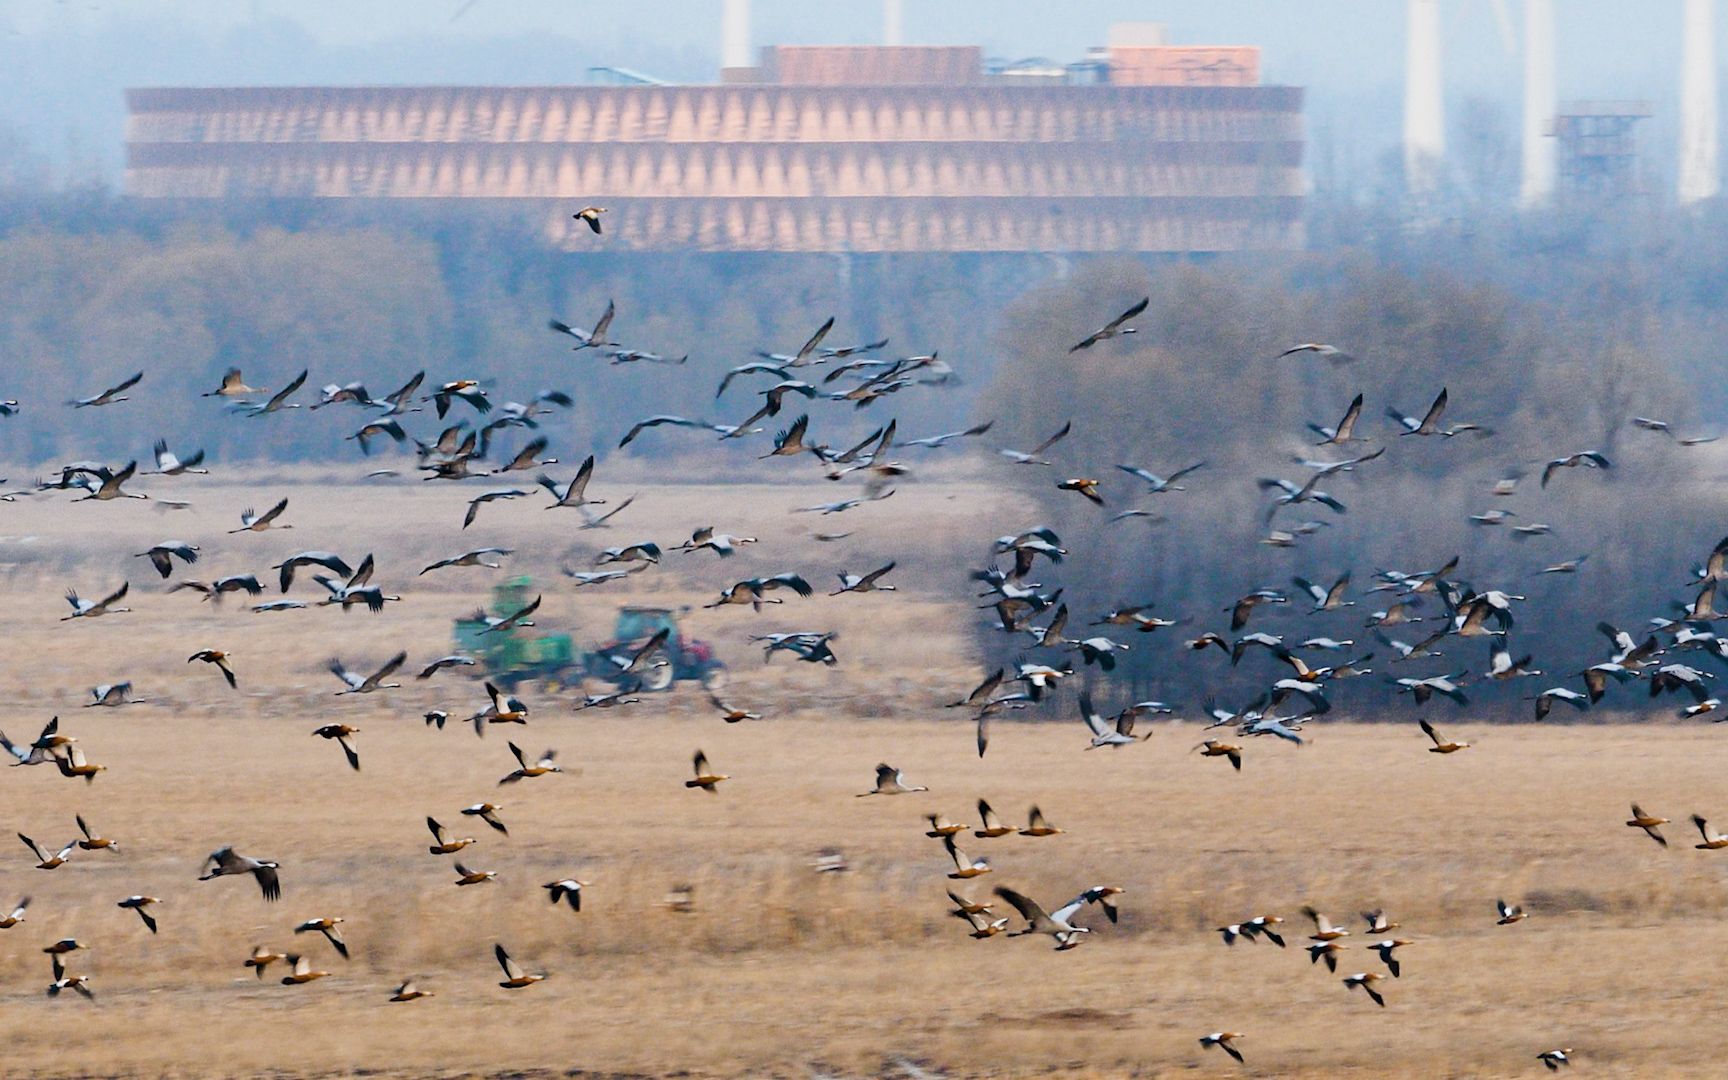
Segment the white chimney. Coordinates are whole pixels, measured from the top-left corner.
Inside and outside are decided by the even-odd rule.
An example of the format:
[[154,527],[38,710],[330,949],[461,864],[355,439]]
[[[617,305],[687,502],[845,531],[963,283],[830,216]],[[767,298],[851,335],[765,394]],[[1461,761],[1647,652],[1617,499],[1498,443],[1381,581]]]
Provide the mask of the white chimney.
[[887,46],[898,46],[904,44],[903,23],[903,0],[884,0],[883,44]]
[[1557,141],[1552,131],[1557,108],[1555,61],[1555,30],[1553,0],[1525,0],[1525,56],[1523,112],[1521,205],[1527,209],[1540,208],[1550,203],[1555,191],[1557,171]]
[[749,0],[724,0],[722,20],[721,68],[750,68],[754,62],[751,54]]
[[1441,33],[1439,0],[1408,0],[1407,74],[1404,125],[1404,153],[1407,190],[1412,194],[1431,194],[1438,186],[1444,151],[1443,88],[1441,70]]
[[1680,204],[1686,205],[1717,196],[1721,189],[1718,149],[1718,97],[1714,34],[1715,0],[1685,0],[1682,47],[1680,145],[1678,196]]

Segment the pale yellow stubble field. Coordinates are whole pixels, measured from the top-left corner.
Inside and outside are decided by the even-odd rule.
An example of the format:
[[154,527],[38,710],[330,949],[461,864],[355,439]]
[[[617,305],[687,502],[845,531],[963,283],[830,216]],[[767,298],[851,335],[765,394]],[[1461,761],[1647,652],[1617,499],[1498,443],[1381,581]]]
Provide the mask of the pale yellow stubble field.
[[[1571,1044],[1592,1076],[1716,1075],[1718,1055],[1708,1024],[1720,998],[1724,865],[1673,826],[1667,851],[1620,825],[1630,799],[1678,820],[1694,809],[1728,820],[1719,732],[1709,727],[1445,728],[1478,745],[1449,759],[1430,754],[1412,726],[1317,726],[1307,749],[1253,743],[1243,774],[1189,754],[1198,726],[1167,727],[1131,750],[1086,753],[1078,724],[998,725],[988,758],[976,759],[970,726],[937,705],[978,676],[953,576],[983,538],[1026,524],[1023,512],[964,486],[909,486],[891,501],[825,520],[783,513],[835,488],[650,488],[614,530],[555,530],[541,497],[485,508],[471,541],[521,548],[514,565],[548,584],[541,624],[600,638],[621,600],[702,604],[728,575],[904,562],[904,593],[788,603],[781,612],[693,611],[692,632],[715,641],[735,672],[729,696],[772,715],[761,724],[722,725],[693,687],[624,710],[571,714],[568,701],[532,694],[528,729],[428,731],[420,712],[478,708],[478,684],[451,673],[386,694],[338,699],[322,661],[337,652],[358,667],[407,647],[411,665],[447,651],[449,619],[482,601],[495,572],[459,569],[410,580],[421,564],[464,547],[454,532],[467,492],[190,485],[197,511],[161,516],[147,505],[9,505],[0,561],[16,563],[0,623],[11,646],[0,725],[17,738],[56,712],[107,772],[91,787],[36,768],[0,773],[7,823],[49,844],[71,840],[75,811],[123,846],[38,872],[21,844],[0,860],[0,903],[33,894],[28,920],[0,935],[8,1075],[460,1074],[569,1069],[707,1075],[896,1075],[901,1056],[947,1074],[1108,1076],[1240,1071],[1192,1040],[1221,1026],[1241,1031],[1254,1075],[1538,1075],[1537,1051]],[[1053,905],[1092,883],[1125,886],[1123,921],[1062,955],[1042,939],[973,941],[944,913],[947,862],[920,817],[937,810],[972,823],[980,795],[1012,821],[1037,801],[1066,835],[964,843],[996,865],[969,892],[1007,883]],[[128,552],[172,535],[205,545],[207,560],[185,576],[255,571],[302,547],[379,553],[379,581],[409,598],[380,617],[323,609],[260,615],[168,594]],[[1302,902],[1343,917],[1384,905],[1416,942],[1382,1012],[1300,954]],[[669,556],[666,571],[574,594],[552,568],[606,545],[651,537],[665,544],[708,521],[751,527],[763,543],[719,570],[711,556]],[[223,842],[283,862],[284,901],[266,906],[249,880],[195,881],[200,857]],[[758,661],[749,632],[841,629],[839,669]],[[254,943],[303,948],[335,976],[301,988],[256,981],[240,964]],[[45,943],[70,934],[92,946],[72,966],[92,975],[99,1002],[46,999]],[[62,583],[92,592],[131,577],[133,614],[60,625]],[[481,841],[460,858],[500,880],[458,890],[448,858],[426,854],[425,814]],[[1292,948],[1220,944],[1213,926],[1270,910],[1287,918]],[[530,752],[555,745],[570,772],[499,790],[512,736]],[[289,493],[293,532],[225,537],[241,502],[264,503]],[[114,711],[79,707],[85,687],[128,677],[152,703]],[[891,760],[931,793],[859,800],[877,760]],[[355,775],[311,728],[338,719],[357,724],[364,770]],[[353,961],[289,930],[299,919],[343,915]],[[495,987],[494,940],[549,980],[519,993]],[[713,798],[681,787],[697,746],[734,777]],[[581,915],[548,906],[540,884],[571,873],[589,882]],[[184,657],[207,644],[235,651],[242,693]],[[163,897],[158,937],[112,903],[135,891]],[[487,797],[505,803],[506,839],[456,811]],[[1494,927],[1492,901],[1503,894],[1535,913],[1520,926]],[[853,870],[819,878],[808,864],[826,846],[845,850]],[[698,910],[681,916],[658,906],[672,884],[694,884]],[[439,996],[407,1006],[383,1000],[409,974]],[[818,548],[808,531],[852,527],[857,537]],[[1356,948],[1344,969],[1379,968]],[[51,554],[11,558],[8,545]]]

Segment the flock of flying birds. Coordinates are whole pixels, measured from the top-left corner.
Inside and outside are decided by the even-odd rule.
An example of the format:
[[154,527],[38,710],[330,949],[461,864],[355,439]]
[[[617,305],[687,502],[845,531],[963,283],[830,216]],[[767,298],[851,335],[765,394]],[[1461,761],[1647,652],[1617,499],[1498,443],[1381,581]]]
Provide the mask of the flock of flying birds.
[[[728,442],[759,435],[763,420],[783,424],[759,456],[806,461],[829,478],[861,480],[858,495],[800,509],[832,516],[890,497],[910,469],[892,455],[896,448],[928,452],[988,434],[991,424],[903,440],[892,420],[840,449],[819,441],[809,410],[822,401],[862,408],[895,394],[947,382],[954,372],[934,354],[886,360],[886,341],[826,348],[831,318],[793,353],[765,353],[726,372],[715,396],[770,380],[742,420],[729,425],[662,414],[635,421],[619,441],[620,448],[659,428],[699,429]],[[305,409],[350,406],[364,418],[348,437],[368,456],[379,439],[412,448],[426,482],[532,474],[554,509],[576,510],[582,528],[611,527],[633,499],[611,506],[588,494],[596,459],[589,455],[566,481],[552,478],[542,420],[574,402],[562,391],[542,390],[525,401],[496,402],[482,381],[466,378],[428,386],[422,372],[388,395],[373,397],[362,382],[325,385]],[[972,710],[978,756],[988,752],[992,719],[1051,699],[1081,663],[1106,682],[1127,645],[1110,633],[1148,634],[1176,625],[1140,604],[1098,613],[1083,636],[1070,636],[1068,604],[1030,578],[1036,566],[1061,563],[1068,553],[1055,529],[1039,526],[992,541],[988,564],[970,573],[1000,630],[1022,655],[949,705]],[[1215,650],[1235,667],[1253,652],[1278,669],[1262,694],[1239,708],[1204,702],[1210,729],[1225,729],[1194,748],[1239,770],[1258,736],[1300,747],[1305,724],[1330,712],[1329,685],[1372,674],[1373,652],[1330,663],[1320,657],[1349,652],[1352,639],[1315,634],[1292,640],[1248,626],[1264,608],[1301,602],[1320,620],[1355,606],[1350,573],[1324,584],[1294,577],[1291,589],[1260,587],[1227,605],[1229,634],[1207,631],[1185,642],[1193,651]],[[1511,646],[1523,595],[1464,583],[1455,560],[1429,570],[1378,572],[1369,592],[1387,599],[1366,621],[1394,666],[1436,656],[1455,640],[1481,639],[1490,646],[1488,670],[1391,678],[1420,707],[1438,695],[1463,705],[1472,678],[1502,683],[1542,675]],[[1644,681],[1651,695],[1682,693],[1687,717],[1716,712],[1723,702],[1709,691],[1715,673],[1682,661],[1693,654],[1728,661],[1728,640],[1714,634],[1716,585],[1728,576],[1727,538],[1700,567],[1692,601],[1654,620],[1643,639],[1604,623],[1604,654],[1577,672],[1577,688],[1556,684],[1530,696],[1539,720],[1556,704],[1586,710],[1616,685]],[[976,937],[1045,935],[1059,952],[1075,949],[1097,929],[1078,921],[1094,907],[1114,924],[1122,888],[1092,884],[1053,908],[1009,887],[992,893],[1022,918],[1020,929],[960,884],[992,873],[990,861],[962,851],[958,839],[1061,835],[1035,805],[1024,829],[1008,826],[980,799],[977,828],[930,813],[928,833],[952,860],[951,912]],[[268,570],[171,584],[219,604],[227,594],[246,593],[257,613],[326,606],[382,612],[402,596],[376,581],[376,560],[311,549],[289,554]],[[1270,524],[1281,509],[1311,503],[1342,514],[1344,502],[1320,487],[1329,477],[1379,466],[1386,447],[1356,454],[1364,401],[1358,394],[1334,426],[1308,425],[1336,460],[1307,462],[1304,480],[1262,479]],[[206,473],[202,449],[180,456],[159,440],[152,470],[92,461],[71,462],[37,490],[75,492],[84,502],[151,498],[127,487],[143,477]],[[618,581],[659,564],[667,550],[727,557],[756,539],[705,525],[676,547],[645,539],[602,551],[593,570],[565,570],[578,588]],[[47,766],[93,784],[105,770],[54,718],[28,743],[0,737],[15,766]],[[1175,711],[1152,699],[1102,713],[1083,691],[1076,696],[1087,749],[1124,750],[1141,741],[1136,722]],[[209,393],[242,419],[262,419],[302,408],[305,370],[272,393],[231,369]],[[581,709],[637,703],[645,674],[668,663],[664,631],[619,654],[611,688],[584,696]],[[780,605],[816,592],[803,574],[789,570],[727,583],[709,607]],[[266,901],[277,901],[293,868],[225,846],[208,855],[201,880],[250,875]],[[612,340],[616,308],[609,303],[590,329],[552,320],[552,331],[617,363],[685,363]],[[753,635],[766,657],[836,666],[835,632],[819,630]],[[1477,423],[1449,421],[1443,388],[1420,417],[1387,410],[1399,438],[1492,437]],[[1384,980],[1402,975],[1398,952],[1414,940],[1384,936],[1366,946],[1385,969],[1347,973],[1342,985],[1385,1007]],[[486,697],[466,719],[480,735],[493,725],[528,724],[531,705],[486,681]],[[279,960],[285,985],[325,978],[307,950],[279,952],[261,945],[243,963],[261,978]],[[404,651],[371,671],[328,662],[343,695],[387,692],[408,657]],[[78,817],[81,838],[53,851],[20,834],[41,871],[63,868],[77,852],[120,849]],[[46,947],[54,975],[47,992],[93,995],[89,978],[68,968],[83,943],[67,938]],[[199,545],[167,539],[137,552],[165,582],[200,561]],[[123,615],[130,581],[90,599],[70,591],[65,622]],[[1304,908],[1314,927],[1307,953],[1335,973],[1349,931]],[[1143,496],[1177,493],[1203,461],[1163,475],[1127,463],[1117,467]],[[1285,944],[1278,915],[1262,914],[1219,928],[1223,940]],[[1071,420],[1030,450],[997,448],[1011,469],[1056,469],[1049,453],[1074,429]],[[534,757],[510,741],[515,767],[497,783],[511,785],[562,772],[553,749]],[[830,596],[894,591],[892,562],[863,574],[842,571]],[[1142,300],[1074,344],[1074,353],[1132,334],[1149,301]],[[233,534],[292,529],[288,498],[259,513],[246,510]],[[1612,468],[1604,454],[1586,449],[1553,458],[1540,472],[1545,487],[1567,470]],[[509,548],[465,550],[425,566],[416,577],[453,567],[499,567]],[[357,727],[334,721],[311,732],[338,745],[351,769],[361,769]],[[1101,477],[1055,472],[1054,487],[1102,506],[1107,502]],[[471,498],[457,534],[492,502],[533,497],[535,486],[489,488]],[[862,797],[927,792],[885,762]],[[428,815],[431,856],[455,856],[475,843]],[[339,916],[320,916],[294,927],[348,957]],[[698,749],[686,788],[715,795],[729,779]],[[213,646],[190,655],[235,688],[242,675],[230,653]],[[143,373],[70,405],[79,409],[119,406],[144,379]],[[503,989],[523,989],[542,981],[495,944]],[[484,615],[487,634],[531,626],[539,597],[516,611]],[[545,884],[550,901],[580,913],[584,882],[571,877]],[[140,701],[127,681],[93,688],[90,706],[118,707]],[[117,901],[155,933],[157,896],[135,895]],[[460,812],[508,836],[499,804],[482,800]],[[1634,807],[1627,823],[1665,846],[1664,819]],[[1241,1061],[1240,1032],[1217,1031],[1198,1040]],[[496,875],[452,859],[455,886],[487,885]],[[1335,346],[1304,343],[1282,356],[1351,360]],[[477,664],[458,653],[424,663],[417,678]],[[726,723],[760,720],[763,714],[710,697]],[[1422,718],[1435,755],[1468,750]],[[1389,935],[1399,924],[1375,910],[1363,915],[1369,935]],[[1694,814],[1704,850],[1728,847],[1728,839]],[[444,426],[424,442],[409,430],[429,410]],[[666,902],[675,910],[694,910],[693,889],[677,885]],[[847,870],[844,855],[828,850],[815,863],[819,873]],[[1501,899],[1495,922],[1512,927],[1528,914]],[[407,980],[388,999],[405,1003],[432,995]],[[319,592],[312,601],[291,595],[303,569]],[[1690,446],[1662,422],[1639,417],[1635,424]],[[0,922],[7,931],[26,919],[27,897]],[[1568,1048],[1539,1055],[1551,1070],[1569,1063]],[[1426,630],[1411,644],[1389,636],[1422,621]],[[1288,546],[1298,532],[1272,530],[1265,542]],[[598,207],[574,215],[600,233]],[[1493,511],[1473,521],[1498,526],[1510,515]],[[791,399],[802,399],[806,411],[782,421]],[[425,721],[442,729],[452,715],[433,710]],[[1572,574],[1583,557],[1543,571]],[[1547,527],[1528,522],[1512,528],[1537,536]],[[1494,492],[1510,496],[1518,483],[1508,478]],[[520,447],[499,448],[516,428]],[[850,534],[816,532],[824,542]]]

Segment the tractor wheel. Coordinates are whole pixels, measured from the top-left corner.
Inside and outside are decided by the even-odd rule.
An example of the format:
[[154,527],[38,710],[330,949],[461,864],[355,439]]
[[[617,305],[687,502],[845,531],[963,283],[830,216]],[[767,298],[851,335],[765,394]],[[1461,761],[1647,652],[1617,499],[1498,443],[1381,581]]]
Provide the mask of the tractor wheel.
[[728,679],[728,672],[724,665],[716,663],[706,668],[701,674],[700,679],[703,688],[712,692],[718,692],[726,686]]
[[675,676],[674,670],[669,662],[662,666],[651,668],[645,673],[642,679],[642,689],[651,692],[661,692],[669,689],[673,684]]

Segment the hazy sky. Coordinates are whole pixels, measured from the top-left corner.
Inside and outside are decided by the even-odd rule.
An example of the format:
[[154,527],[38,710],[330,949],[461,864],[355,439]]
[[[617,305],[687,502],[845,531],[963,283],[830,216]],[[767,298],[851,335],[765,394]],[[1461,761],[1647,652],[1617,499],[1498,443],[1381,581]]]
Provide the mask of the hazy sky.
[[[459,83],[526,84],[581,82],[592,64],[631,67],[673,80],[712,81],[718,68],[719,0],[0,0],[0,157],[26,155],[60,178],[93,172],[114,179],[121,161],[124,87],[144,85]],[[1265,80],[1310,88],[1310,118],[1350,165],[1365,166],[1395,142],[1399,130],[1405,0],[904,0],[907,42],[981,44],[990,56],[1074,59],[1105,39],[1110,22],[1125,20],[1164,21],[1173,43],[1260,45]],[[1680,37],[1680,0],[1559,0],[1560,97],[1650,99],[1659,113],[1647,128],[1651,156],[1670,157]],[[1445,0],[1446,70],[1452,117],[1467,96],[1501,104],[1515,130],[1521,87],[1517,48],[1520,0]],[[792,0],[752,0],[752,43],[865,43],[881,38],[881,4],[872,0],[840,4]]]

